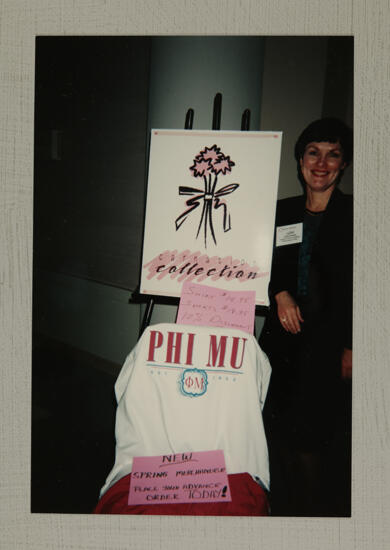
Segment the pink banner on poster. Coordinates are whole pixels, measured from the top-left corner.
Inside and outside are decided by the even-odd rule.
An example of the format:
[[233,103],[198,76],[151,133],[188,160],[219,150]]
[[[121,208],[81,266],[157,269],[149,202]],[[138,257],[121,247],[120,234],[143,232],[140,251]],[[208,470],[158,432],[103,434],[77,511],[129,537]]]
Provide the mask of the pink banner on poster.
[[223,452],[221,449],[215,451],[187,452],[178,454],[149,457],[134,457],[133,463],[128,502],[129,505],[140,504],[172,503],[227,502],[231,501],[231,497]]
[[240,329],[251,334],[254,332],[255,304],[256,295],[255,291],[231,291],[205,285],[188,282],[183,283],[177,318],[176,322],[179,324],[185,324],[234,328]]

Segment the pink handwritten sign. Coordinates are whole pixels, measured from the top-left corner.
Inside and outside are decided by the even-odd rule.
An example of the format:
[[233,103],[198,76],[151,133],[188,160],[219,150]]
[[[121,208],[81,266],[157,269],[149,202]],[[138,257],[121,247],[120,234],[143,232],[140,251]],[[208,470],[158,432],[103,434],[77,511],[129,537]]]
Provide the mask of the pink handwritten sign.
[[128,502],[129,505],[138,504],[218,502],[230,502],[231,498],[223,451],[218,450],[214,451],[190,452],[150,457],[134,457],[133,462]]
[[251,334],[254,332],[255,303],[256,295],[255,291],[231,291],[184,281],[183,285],[176,323],[186,324],[223,327],[240,329]]

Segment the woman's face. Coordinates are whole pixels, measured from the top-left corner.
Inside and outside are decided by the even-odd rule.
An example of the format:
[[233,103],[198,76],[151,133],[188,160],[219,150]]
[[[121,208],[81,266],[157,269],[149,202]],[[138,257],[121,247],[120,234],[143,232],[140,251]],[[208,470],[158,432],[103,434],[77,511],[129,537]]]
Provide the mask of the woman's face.
[[343,159],[343,155],[341,147],[339,143],[321,142],[311,142],[306,147],[303,156],[300,160],[301,171],[307,187],[314,191],[323,192],[335,186],[341,170],[345,168],[346,164]]

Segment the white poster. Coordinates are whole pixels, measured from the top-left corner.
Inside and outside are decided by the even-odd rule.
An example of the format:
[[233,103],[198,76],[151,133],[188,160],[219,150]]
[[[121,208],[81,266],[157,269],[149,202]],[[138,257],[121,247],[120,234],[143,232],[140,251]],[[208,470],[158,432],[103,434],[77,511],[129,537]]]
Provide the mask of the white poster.
[[232,290],[255,290],[257,305],[268,305],[268,287],[271,266],[282,134],[278,132],[240,132],[154,129],[151,133],[148,185],[140,291],[144,294],[180,297],[182,282],[189,281]]

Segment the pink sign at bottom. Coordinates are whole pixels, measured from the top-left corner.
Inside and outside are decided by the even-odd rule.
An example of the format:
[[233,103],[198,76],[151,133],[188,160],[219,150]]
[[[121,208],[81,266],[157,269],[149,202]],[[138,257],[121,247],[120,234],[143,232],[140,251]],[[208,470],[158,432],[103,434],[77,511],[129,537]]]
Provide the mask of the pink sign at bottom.
[[214,502],[231,501],[231,497],[223,452],[221,449],[214,451],[189,452],[167,455],[148,457],[134,457],[133,462],[128,502],[129,505],[137,504]]

